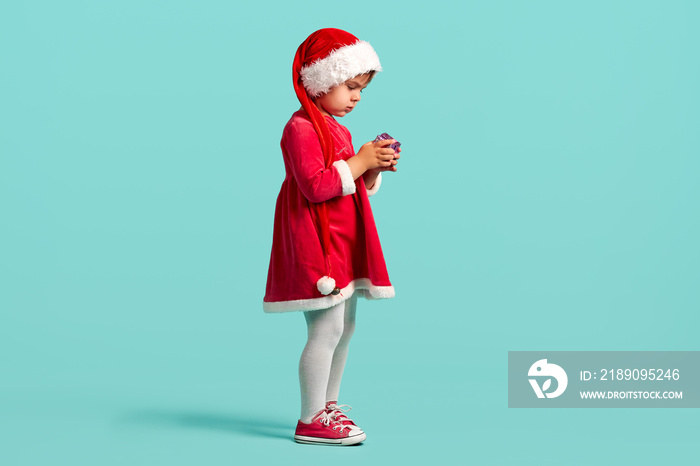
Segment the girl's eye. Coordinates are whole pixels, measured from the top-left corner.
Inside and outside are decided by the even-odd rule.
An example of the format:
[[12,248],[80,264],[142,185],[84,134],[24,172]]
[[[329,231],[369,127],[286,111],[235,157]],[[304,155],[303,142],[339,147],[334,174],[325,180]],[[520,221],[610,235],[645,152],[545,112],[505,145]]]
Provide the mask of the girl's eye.
[[348,87],[350,90],[354,90],[357,88],[355,87],[348,86]]

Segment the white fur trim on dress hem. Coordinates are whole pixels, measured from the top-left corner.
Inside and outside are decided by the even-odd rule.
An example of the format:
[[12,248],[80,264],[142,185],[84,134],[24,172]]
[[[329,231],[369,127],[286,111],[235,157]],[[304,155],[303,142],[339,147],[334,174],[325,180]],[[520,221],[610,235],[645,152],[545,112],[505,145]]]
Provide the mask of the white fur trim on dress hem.
[[272,302],[263,302],[263,311],[269,313],[274,313],[294,311],[309,311],[330,308],[345,301],[351,297],[356,290],[368,300],[393,298],[395,294],[393,286],[373,286],[368,278],[360,278],[352,281],[336,295],[330,295],[318,298]]
[[324,58],[316,61],[300,70],[303,86],[312,98],[326,93],[335,87],[356,76],[373,71],[382,71],[381,65],[378,56],[370,44],[365,41],[359,40],[353,44],[344,46],[335,50]]
[[371,189],[367,189],[367,194],[368,196],[372,196],[377,193],[381,184],[381,179],[382,175],[383,174],[379,173]]
[[356,187],[354,179],[351,171],[348,164],[343,160],[339,160],[333,163],[333,165],[339,172],[342,184],[342,195],[354,194],[356,191]]

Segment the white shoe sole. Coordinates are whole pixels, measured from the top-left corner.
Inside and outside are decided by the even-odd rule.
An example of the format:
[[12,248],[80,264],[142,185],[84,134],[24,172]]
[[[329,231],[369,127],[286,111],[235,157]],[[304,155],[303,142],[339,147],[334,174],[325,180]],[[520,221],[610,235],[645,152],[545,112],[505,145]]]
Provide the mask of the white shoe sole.
[[294,436],[294,440],[298,443],[308,444],[327,445],[338,445],[343,446],[348,445],[352,445],[363,442],[366,438],[366,434],[363,432],[358,434],[343,438],[337,439],[330,439],[297,435]]

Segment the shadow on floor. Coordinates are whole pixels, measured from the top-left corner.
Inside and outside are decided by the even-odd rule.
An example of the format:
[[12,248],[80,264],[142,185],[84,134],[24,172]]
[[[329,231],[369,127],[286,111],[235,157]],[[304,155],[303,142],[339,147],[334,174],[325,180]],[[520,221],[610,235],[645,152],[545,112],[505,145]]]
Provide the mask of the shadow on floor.
[[163,426],[212,430],[233,433],[249,436],[276,438],[292,441],[296,425],[282,422],[276,419],[267,419],[243,414],[225,413],[212,413],[193,411],[174,411],[145,409],[143,410],[135,410],[127,412],[118,419],[118,423],[124,425]]

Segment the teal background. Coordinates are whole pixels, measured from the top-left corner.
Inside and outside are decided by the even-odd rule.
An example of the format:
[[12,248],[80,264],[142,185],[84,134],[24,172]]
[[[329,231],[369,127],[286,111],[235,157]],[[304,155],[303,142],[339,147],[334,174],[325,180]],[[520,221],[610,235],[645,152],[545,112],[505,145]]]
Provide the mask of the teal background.
[[[696,410],[520,410],[507,408],[507,350],[698,350],[700,215],[698,3],[690,1],[607,1],[371,2],[77,1],[7,1],[0,10],[0,463],[10,465],[356,464],[662,464],[695,462],[698,427]],[[389,175],[372,203],[397,298],[381,302],[362,302],[340,397],[369,436],[364,446],[340,449],[296,445],[290,440],[299,414],[298,359],[306,337],[302,314],[266,315],[261,308],[270,250],[274,204],[284,173],[279,144],[282,127],[298,106],[290,80],[294,51],[310,32],[322,27],[341,27],[374,44],[385,69],[364,93],[360,107],[340,122],[350,128],[357,146],[386,131],[404,144],[399,172]]]

